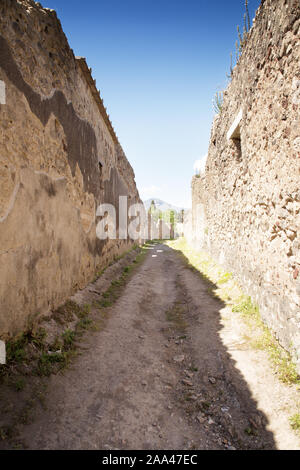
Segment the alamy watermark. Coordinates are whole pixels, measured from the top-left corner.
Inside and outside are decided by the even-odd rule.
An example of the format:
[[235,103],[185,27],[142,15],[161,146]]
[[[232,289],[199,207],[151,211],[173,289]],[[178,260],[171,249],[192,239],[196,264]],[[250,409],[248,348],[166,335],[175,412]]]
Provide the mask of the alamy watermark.
[[127,196],[119,196],[118,206],[108,203],[103,203],[99,205],[96,211],[96,235],[100,240],[113,239],[117,239],[124,240],[129,238],[135,241],[149,239],[167,239],[174,238],[177,232],[175,228],[183,222],[183,214],[178,215],[175,211],[163,211],[151,208],[147,211],[143,203],[136,203],[129,205]]

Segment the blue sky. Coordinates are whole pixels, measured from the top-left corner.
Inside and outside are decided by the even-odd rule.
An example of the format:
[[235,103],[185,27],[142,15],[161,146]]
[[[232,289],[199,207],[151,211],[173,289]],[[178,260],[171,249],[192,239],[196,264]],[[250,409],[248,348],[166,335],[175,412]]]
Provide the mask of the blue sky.
[[[237,25],[243,26],[244,0],[101,0],[42,0],[42,6],[55,9],[75,55],[85,57],[99,88],[122,146],[135,172],[137,185],[143,199],[157,197],[179,206],[190,207],[190,185],[195,160],[202,158],[207,152],[213,115],[212,100],[216,92],[226,86],[230,65],[230,51],[234,53],[237,36]],[[248,0],[251,20],[260,4],[260,0]]]

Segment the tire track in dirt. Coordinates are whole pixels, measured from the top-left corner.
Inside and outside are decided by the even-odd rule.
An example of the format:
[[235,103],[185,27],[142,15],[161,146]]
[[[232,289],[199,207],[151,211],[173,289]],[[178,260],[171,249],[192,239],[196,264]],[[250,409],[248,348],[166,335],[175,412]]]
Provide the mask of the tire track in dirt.
[[[144,262],[133,274],[120,298],[110,307],[106,309],[109,313],[106,325],[103,330],[86,335],[81,353],[64,373],[50,376],[45,408],[38,407],[33,423],[22,427],[20,436],[25,448],[36,449],[237,449],[275,448],[272,435],[266,428],[266,417],[258,410],[245,381],[233,362],[219,336],[221,302],[209,295],[207,282],[190,270],[174,250],[162,244],[153,244]],[[90,296],[92,291],[90,285],[81,296]]]

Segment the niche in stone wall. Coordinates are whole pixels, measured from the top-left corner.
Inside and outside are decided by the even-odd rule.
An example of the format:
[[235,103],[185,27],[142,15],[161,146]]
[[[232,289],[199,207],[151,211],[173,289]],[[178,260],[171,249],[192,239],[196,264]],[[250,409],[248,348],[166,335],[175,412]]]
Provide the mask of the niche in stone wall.
[[241,109],[236,117],[227,134],[227,140],[230,142],[233,147],[237,160],[241,160],[242,158],[241,137],[241,123],[243,116],[243,110]]
[[236,137],[232,138],[232,142],[234,147],[234,151],[235,153],[236,159],[240,161],[242,158],[241,138],[240,133],[240,128],[238,128],[239,132],[239,133],[236,134]]

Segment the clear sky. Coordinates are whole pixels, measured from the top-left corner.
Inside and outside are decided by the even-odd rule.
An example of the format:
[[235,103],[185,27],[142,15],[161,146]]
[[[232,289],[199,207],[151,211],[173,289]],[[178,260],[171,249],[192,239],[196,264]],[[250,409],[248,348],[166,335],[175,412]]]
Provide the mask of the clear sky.
[[[244,0],[41,0],[42,5],[56,10],[70,45],[76,55],[85,57],[95,79],[121,144],[135,172],[137,185],[143,199],[157,197],[178,206],[190,207],[190,185],[194,162],[204,156],[207,152],[213,115],[212,100],[216,92],[226,87],[230,64],[230,52],[235,53],[235,42],[237,38],[237,25],[243,25]],[[251,21],[261,0],[249,0]]]

